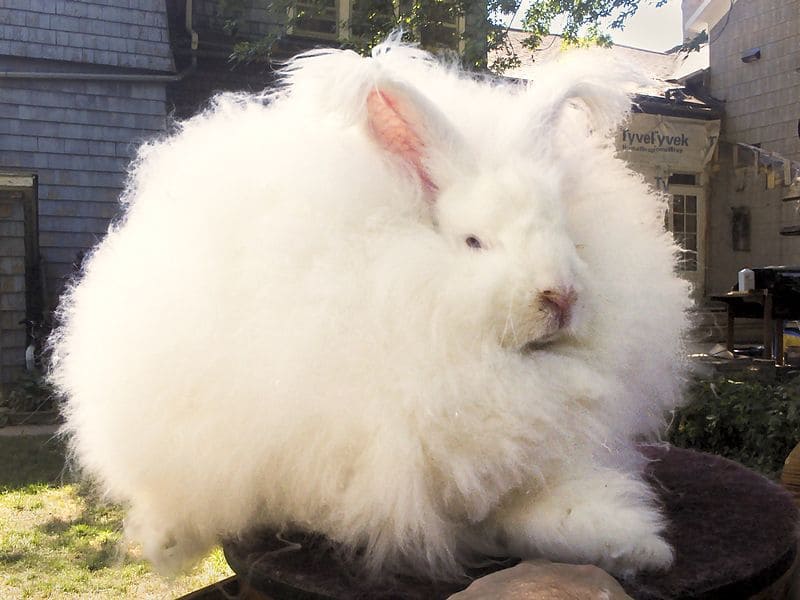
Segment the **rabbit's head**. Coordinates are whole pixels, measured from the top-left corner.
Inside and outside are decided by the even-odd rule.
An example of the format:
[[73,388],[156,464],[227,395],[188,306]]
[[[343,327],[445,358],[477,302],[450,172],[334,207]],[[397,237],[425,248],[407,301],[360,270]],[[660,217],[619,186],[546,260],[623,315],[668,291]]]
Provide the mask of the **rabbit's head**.
[[[603,134],[623,120],[631,105],[626,86],[634,77],[621,66],[588,60],[585,54],[544,69],[530,87],[478,82],[458,71],[437,65],[428,55],[392,40],[374,49],[372,58],[363,59],[351,52],[319,51],[299,58],[286,72],[292,100],[337,115],[366,131],[375,153],[384,157],[407,182],[413,182],[410,200],[423,206],[423,225],[434,229],[447,246],[451,260],[443,276],[451,283],[445,302],[482,343],[495,342],[507,349],[531,349],[575,336],[591,310],[586,293],[587,266],[579,255],[582,244],[569,224],[572,185],[579,176],[581,159],[609,141]],[[573,139],[580,148],[565,149],[558,139]]]
[[459,277],[476,282],[478,300],[474,301],[474,310],[485,313],[477,320],[490,330],[484,332],[505,348],[514,349],[536,347],[574,333],[580,325],[585,304],[582,297],[585,266],[568,231],[559,182],[547,179],[547,173],[539,174],[519,157],[488,168],[477,168],[442,187],[434,197],[431,209],[439,232],[450,244],[453,252],[463,254]]
[[426,204],[430,225],[446,242],[453,259],[449,279],[462,279],[464,295],[460,311],[473,311],[470,323],[480,326],[482,342],[492,340],[507,349],[530,350],[576,335],[589,307],[584,297],[587,267],[579,254],[581,244],[570,229],[567,212],[569,206],[568,181],[573,175],[562,166],[570,161],[556,159],[557,148],[536,142],[558,130],[571,103],[578,101],[584,105],[584,138],[590,136],[585,127],[606,127],[609,113],[628,108],[628,96],[618,91],[609,96],[618,106],[593,102],[604,94],[578,77],[571,85],[561,83],[558,94],[551,94],[544,106],[530,103],[533,92],[522,90],[514,94],[504,91],[502,97],[515,96],[519,108],[529,104],[527,123],[517,123],[513,136],[500,132],[492,140],[491,152],[465,137],[460,126],[417,90],[397,83],[379,83],[366,94],[366,121],[370,136],[380,151],[415,181]]

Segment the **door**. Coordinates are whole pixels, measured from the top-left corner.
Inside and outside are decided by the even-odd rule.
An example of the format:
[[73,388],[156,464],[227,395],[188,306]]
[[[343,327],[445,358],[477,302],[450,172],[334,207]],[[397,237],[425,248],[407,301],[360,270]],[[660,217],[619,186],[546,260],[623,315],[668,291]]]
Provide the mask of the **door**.
[[706,217],[705,194],[702,186],[671,184],[668,186],[669,200],[666,221],[667,229],[672,232],[676,242],[681,248],[677,264],[677,268],[680,275],[692,284],[693,294],[698,300],[704,294],[706,261]]

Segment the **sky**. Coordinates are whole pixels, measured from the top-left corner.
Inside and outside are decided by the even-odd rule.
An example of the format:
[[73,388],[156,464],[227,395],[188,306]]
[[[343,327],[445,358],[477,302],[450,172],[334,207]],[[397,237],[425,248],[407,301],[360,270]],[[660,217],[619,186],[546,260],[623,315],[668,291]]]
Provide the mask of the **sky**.
[[[681,0],[668,0],[667,4],[658,8],[653,7],[654,0],[641,0],[637,13],[628,20],[623,30],[609,30],[615,43],[655,51],[664,51],[682,43]],[[556,34],[560,29],[558,23],[554,22],[551,31]],[[524,3],[518,15],[522,15],[525,11]],[[519,26],[516,20],[513,26]]]
[[682,35],[680,0],[669,0],[666,5],[659,8],[647,4],[643,1],[635,15],[628,20],[624,31],[612,30],[612,38],[615,43],[649,50],[662,51],[669,49],[683,42]]

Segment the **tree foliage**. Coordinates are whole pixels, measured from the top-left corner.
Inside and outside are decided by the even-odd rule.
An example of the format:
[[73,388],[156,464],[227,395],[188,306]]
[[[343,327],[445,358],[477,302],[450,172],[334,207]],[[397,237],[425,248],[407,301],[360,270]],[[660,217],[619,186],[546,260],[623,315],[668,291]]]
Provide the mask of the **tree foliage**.
[[[530,48],[538,47],[556,20],[563,23],[562,38],[566,44],[591,43],[606,45],[611,43],[608,31],[622,28],[642,3],[658,6],[665,4],[667,0],[351,0],[353,4],[350,21],[339,24],[351,33],[332,42],[364,53],[398,27],[403,30],[405,38],[434,51],[459,45],[443,42],[442,32],[459,17],[468,23],[460,39],[460,56],[466,66],[478,69],[487,69],[498,73],[518,65],[519,57],[509,42],[509,23],[521,15],[522,28],[529,34],[523,43]],[[218,0],[222,9],[226,10],[254,3],[272,14],[286,15],[284,22],[272,33],[259,40],[241,40],[235,47],[234,58],[241,61],[268,60],[277,42],[299,23],[331,10],[334,0],[251,0]],[[487,64],[489,54],[494,58]]]

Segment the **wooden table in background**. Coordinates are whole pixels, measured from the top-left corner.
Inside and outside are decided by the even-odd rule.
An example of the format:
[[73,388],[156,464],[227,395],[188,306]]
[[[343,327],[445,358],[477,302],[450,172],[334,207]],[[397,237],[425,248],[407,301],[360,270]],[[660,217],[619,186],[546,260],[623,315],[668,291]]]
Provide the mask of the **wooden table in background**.
[[728,351],[734,352],[734,323],[736,318],[748,318],[761,319],[763,323],[763,357],[774,360],[778,365],[783,365],[784,361],[783,335],[784,323],[784,318],[776,317],[774,313],[774,297],[770,290],[755,290],[747,292],[732,291],[722,295],[711,295],[712,300],[725,303],[727,307],[727,334],[726,343]]

